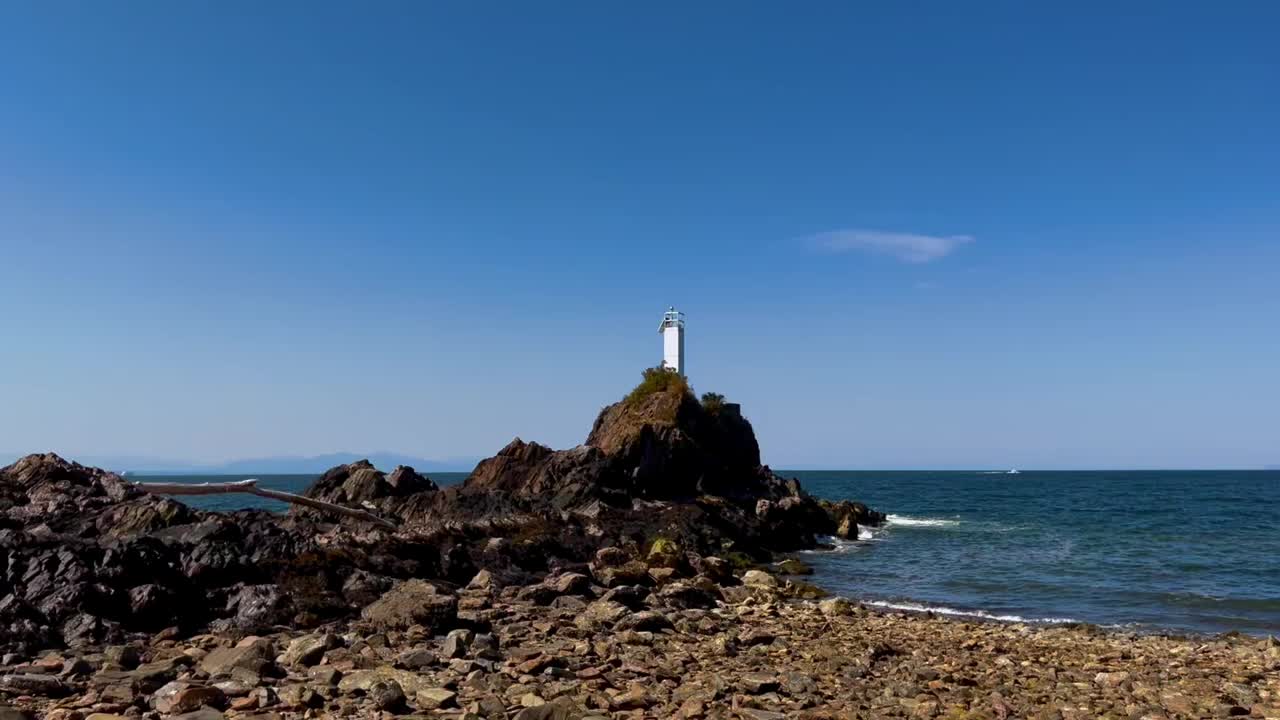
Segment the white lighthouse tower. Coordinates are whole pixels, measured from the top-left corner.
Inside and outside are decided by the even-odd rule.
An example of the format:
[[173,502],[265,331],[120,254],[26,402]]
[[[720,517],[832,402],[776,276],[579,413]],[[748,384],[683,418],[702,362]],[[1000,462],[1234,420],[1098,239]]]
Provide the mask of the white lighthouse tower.
[[663,359],[662,366],[673,370],[686,377],[685,356],[685,315],[671,306],[665,314],[658,332],[663,336]]

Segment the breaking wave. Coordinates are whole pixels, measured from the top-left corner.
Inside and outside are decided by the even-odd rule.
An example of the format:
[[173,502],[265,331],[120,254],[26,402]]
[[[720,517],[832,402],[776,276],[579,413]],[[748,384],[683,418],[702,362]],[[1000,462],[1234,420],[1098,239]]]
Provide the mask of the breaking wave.
[[933,606],[910,602],[894,602],[870,600],[862,600],[863,604],[888,609],[916,612],[928,612],[940,615],[959,617],[968,617],[1003,622],[1045,624],[1062,624],[1079,622],[1073,618],[1059,617],[1029,618],[1012,614],[995,614],[980,610],[963,610],[942,606]]
[[907,516],[892,514],[886,515],[886,525],[895,526],[934,527],[953,527],[960,524],[959,520],[952,519],[930,518],[918,518]]

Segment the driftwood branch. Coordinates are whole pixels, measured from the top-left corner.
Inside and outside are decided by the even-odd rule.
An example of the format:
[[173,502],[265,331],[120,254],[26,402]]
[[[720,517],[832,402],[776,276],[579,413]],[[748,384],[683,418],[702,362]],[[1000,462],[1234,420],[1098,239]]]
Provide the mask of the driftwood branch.
[[258,487],[256,478],[247,480],[218,483],[157,483],[135,482],[134,486],[148,493],[166,495],[206,495],[240,493],[250,494],[305,506],[322,511],[350,517],[375,524],[386,529],[395,530],[395,525],[367,511],[348,507],[292,493]]

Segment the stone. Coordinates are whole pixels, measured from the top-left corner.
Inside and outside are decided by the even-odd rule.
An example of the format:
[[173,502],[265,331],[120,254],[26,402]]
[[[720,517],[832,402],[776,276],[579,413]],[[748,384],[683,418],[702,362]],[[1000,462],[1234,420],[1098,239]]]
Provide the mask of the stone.
[[416,696],[423,691],[436,688],[430,677],[409,671],[398,669],[388,665],[384,665],[373,668],[354,670],[345,674],[338,683],[338,690],[344,694],[359,690],[367,694],[370,688],[378,682],[395,681],[407,696]]
[[104,665],[126,670],[133,670],[141,663],[142,657],[138,648],[131,645],[114,645],[106,648],[103,653],[103,659]]
[[846,599],[841,597],[832,597],[819,601],[818,606],[820,611],[825,615],[829,617],[842,617],[852,615],[854,608],[852,603]]
[[411,579],[399,583],[373,603],[365,607],[360,614],[362,618],[381,630],[402,630],[414,625],[420,625],[429,633],[447,630],[457,621],[457,600],[453,595],[438,591],[434,585],[420,579]]
[[472,641],[474,637],[474,632],[468,629],[463,629],[459,629],[451,630],[446,636],[442,646],[441,655],[446,658],[460,658],[465,656],[468,652]]
[[557,698],[549,702],[530,707],[525,707],[515,714],[514,720],[578,720],[583,717],[579,708],[566,698]]
[[593,632],[605,627],[610,627],[623,618],[631,613],[627,607],[618,602],[602,599],[588,605],[586,609],[575,618],[574,622],[577,627],[585,631]]
[[170,716],[169,720],[225,720],[225,714],[219,711],[211,708],[202,708],[197,710]]
[[437,687],[426,687],[415,692],[415,699],[418,706],[427,710],[433,710],[454,707],[456,703],[457,694],[445,688]]
[[618,631],[655,632],[670,629],[674,626],[669,619],[661,613],[653,611],[641,611],[624,616],[614,624],[614,628]]
[[232,647],[217,648],[206,655],[199,663],[200,670],[211,676],[229,674],[235,669],[242,669],[258,675],[265,675],[274,673],[276,652],[270,640],[258,637],[249,637]]
[[336,642],[332,636],[320,635],[306,635],[292,640],[280,659],[281,663],[288,667],[309,667],[317,664],[323,659],[325,651]]
[[167,709],[161,709],[157,701],[157,709],[163,712],[170,712],[181,713],[194,711],[206,706],[218,708],[226,705],[226,698],[224,694],[219,688],[210,686],[193,686],[180,689],[172,698]]
[[70,690],[63,681],[54,675],[42,673],[14,673],[16,674],[0,675],[0,690],[15,695],[31,695],[57,698],[68,694]]
[[763,588],[777,588],[779,583],[775,577],[761,570],[747,570],[742,577],[742,582],[748,586]]
[[779,689],[780,685],[779,681],[776,675],[772,673],[750,672],[739,676],[739,684],[743,691],[752,694],[759,694],[773,692]]
[[405,693],[399,684],[394,680],[375,682],[369,689],[368,694],[378,708],[388,712],[399,712],[404,708],[406,699]]

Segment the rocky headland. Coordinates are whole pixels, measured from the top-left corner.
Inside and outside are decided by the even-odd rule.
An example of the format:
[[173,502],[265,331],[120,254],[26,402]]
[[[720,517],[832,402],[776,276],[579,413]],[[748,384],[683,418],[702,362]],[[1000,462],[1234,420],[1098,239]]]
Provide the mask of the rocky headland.
[[478,466],[462,485],[442,489],[409,467],[384,473],[364,462],[331,468],[306,491],[310,498],[368,510],[391,522],[395,529],[297,506],[284,516],[263,511],[207,513],[147,492],[111,473],[36,454],[0,470],[0,719],[443,717],[476,719],[599,718],[1189,718],[1243,715],[1280,718],[1280,644],[1252,638],[1185,639],[1100,632],[1095,629],[968,623],[917,615],[872,612],[799,580],[805,566],[787,553],[817,547],[823,536],[857,537],[857,525],[878,525],[884,516],[855,502],[821,502],[762,465],[754,432],[735,404],[698,401],[680,379],[649,374],[635,393],[601,411],[583,446],[559,451],[517,439]]

